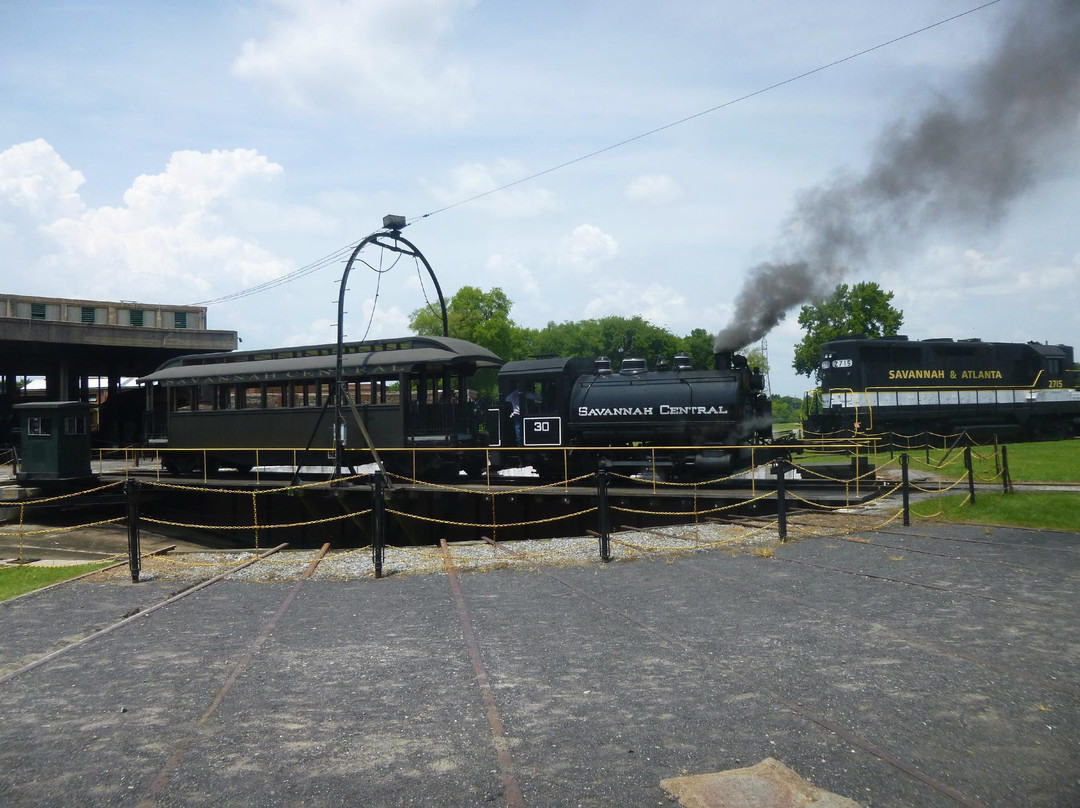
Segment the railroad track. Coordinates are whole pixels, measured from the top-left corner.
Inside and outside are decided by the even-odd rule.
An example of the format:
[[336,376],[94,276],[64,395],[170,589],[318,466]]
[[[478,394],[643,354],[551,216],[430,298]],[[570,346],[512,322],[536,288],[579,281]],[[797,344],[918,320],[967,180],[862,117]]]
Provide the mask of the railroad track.
[[[668,648],[676,665],[688,673],[710,668],[741,683],[750,692],[758,693],[776,708],[821,728],[868,755],[878,759],[910,779],[959,805],[977,808],[984,804],[852,726],[851,722],[824,709],[808,709],[780,683],[776,683],[715,656],[694,637],[667,626],[661,629],[639,614],[630,611],[564,571],[535,565],[533,569],[587,604],[602,633],[606,623],[614,632],[621,625]],[[461,586],[448,551],[444,554],[448,585],[462,629],[462,637],[487,719],[496,769],[507,808],[524,808],[528,803],[519,781],[511,744],[499,710],[499,697],[487,665],[483,635],[475,630],[471,603]],[[282,620],[328,549],[325,545],[304,573],[284,594],[275,610],[248,645],[246,652],[232,665],[205,709],[164,759],[139,803],[140,808],[153,808],[167,793],[171,777],[182,765],[191,742],[217,710],[276,625]],[[1080,703],[1080,693],[1075,688],[960,646],[887,626],[883,629],[896,641],[1030,682]],[[217,583],[243,567],[256,564],[283,549],[284,544],[113,623],[78,642],[42,657],[0,678],[0,685],[85,646],[102,636],[151,619],[161,609]],[[771,558],[779,563],[794,564],[837,575],[850,575],[890,585],[912,587],[1026,609],[1045,609],[1044,604],[982,594],[896,576],[887,576],[800,559],[783,558],[782,549]],[[780,601],[828,614],[826,606],[777,588],[764,589],[750,585],[738,577],[704,567],[692,556],[683,556],[676,562],[697,575],[705,575],[746,592],[746,597],[759,599],[764,607]],[[854,538],[851,544],[869,549],[917,552],[950,560],[967,560],[961,555]],[[976,558],[980,562],[1038,573],[1035,566]],[[761,520],[741,517],[729,520],[760,527]],[[496,552],[516,555],[504,546],[490,541]]]

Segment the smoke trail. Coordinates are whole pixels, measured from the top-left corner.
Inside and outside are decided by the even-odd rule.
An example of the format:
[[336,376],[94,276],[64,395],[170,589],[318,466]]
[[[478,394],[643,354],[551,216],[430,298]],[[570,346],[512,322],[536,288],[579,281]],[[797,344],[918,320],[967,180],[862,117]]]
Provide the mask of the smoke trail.
[[799,195],[785,228],[781,251],[787,258],[753,266],[735,301],[736,319],[715,337],[716,350],[737,350],[764,336],[794,306],[826,297],[851,267],[865,261],[871,254],[912,238],[929,225],[989,226],[1000,220],[1013,200],[1036,184],[1056,151],[1075,146],[1080,117],[1080,0],[1043,0],[1022,4],[995,52],[972,76],[962,97],[940,100],[912,123],[899,121],[883,132],[868,170],[861,176],[842,174]]

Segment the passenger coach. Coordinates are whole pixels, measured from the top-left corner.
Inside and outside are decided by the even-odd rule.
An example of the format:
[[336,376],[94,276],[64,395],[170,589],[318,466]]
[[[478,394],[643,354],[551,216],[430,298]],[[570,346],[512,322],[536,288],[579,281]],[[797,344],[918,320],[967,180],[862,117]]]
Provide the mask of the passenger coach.
[[[330,344],[265,350],[191,355],[172,360],[138,381],[147,387],[147,443],[167,447],[163,462],[171,473],[214,472],[221,468],[235,468],[244,474],[257,465],[293,465],[324,466],[333,464],[335,410],[330,399],[336,376],[337,346]],[[346,436],[342,466],[372,462],[356,418],[361,418],[373,444],[381,450],[471,447],[481,445],[482,417],[468,383],[477,370],[500,367],[503,360],[481,346],[455,338],[410,336],[398,339],[344,343],[342,350],[342,383],[356,411],[342,398]],[[386,464],[401,473],[437,474],[440,468],[468,468],[471,458],[482,464],[483,453],[442,452],[408,453],[389,452]]]

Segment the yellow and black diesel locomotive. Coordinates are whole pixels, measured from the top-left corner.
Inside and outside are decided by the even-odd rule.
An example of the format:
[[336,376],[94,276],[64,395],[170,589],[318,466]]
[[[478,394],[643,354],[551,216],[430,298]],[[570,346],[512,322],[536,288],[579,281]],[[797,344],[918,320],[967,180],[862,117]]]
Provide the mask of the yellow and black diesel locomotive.
[[1006,343],[945,339],[910,340],[902,336],[875,338],[852,336],[828,341],[822,346],[819,389],[809,393],[803,426],[805,437],[879,436],[898,446],[929,435],[948,436],[966,433],[974,439],[1039,440],[1063,438],[1076,433],[1080,424],[1080,400],[1072,346],[1035,343]]

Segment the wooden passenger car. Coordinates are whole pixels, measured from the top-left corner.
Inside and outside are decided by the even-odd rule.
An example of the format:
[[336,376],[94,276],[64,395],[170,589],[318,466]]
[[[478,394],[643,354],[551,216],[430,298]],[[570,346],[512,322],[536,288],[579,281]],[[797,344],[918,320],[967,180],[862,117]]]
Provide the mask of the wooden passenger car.
[[[482,445],[480,413],[469,390],[469,380],[478,369],[499,367],[503,360],[481,346],[455,338],[410,336],[394,339],[344,343],[342,351],[342,393],[338,409],[331,398],[336,376],[337,348],[332,344],[184,356],[170,361],[139,381],[147,387],[147,441],[168,448],[163,462],[173,473],[188,473],[200,468],[210,473],[227,466],[245,472],[257,465],[333,465],[335,412],[343,413],[337,428],[345,434],[343,466],[371,463],[372,456],[355,417],[361,418],[376,450],[454,448]],[[465,462],[461,452],[409,454],[388,451],[390,462],[405,474],[419,466],[429,471]]]

